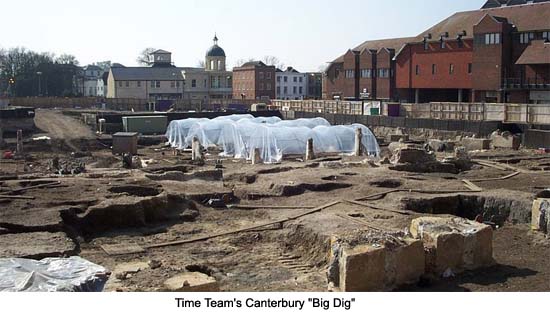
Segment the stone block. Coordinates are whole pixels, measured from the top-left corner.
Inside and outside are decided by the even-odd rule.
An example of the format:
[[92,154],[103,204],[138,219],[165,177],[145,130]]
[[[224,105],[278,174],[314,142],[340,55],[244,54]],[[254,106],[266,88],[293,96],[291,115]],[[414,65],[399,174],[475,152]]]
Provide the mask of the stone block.
[[188,272],[179,274],[169,279],[164,282],[164,290],[171,292],[219,292],[219,285],[215,278],[199,272]]
[[518,150],[521,144],[521,140],[519,136],[509,135],[493,135],[491,136],[492,146],[494,148],[502,148],[509,149]]
[[491,145],[491,140],[489,139],[475,138],[465,138],[461,140],[463,147],[465,147],[467,151],[472,151],[489,150]]
[[397,239],[398,243],[392,243],[384,245],[383,242],[352,247],[333,244],[333,250],[339,251],[339,254],[331,250],[330,259],[338,259],[338,267],[339,273],[338,278],[334,278],[334,273],[330,270],[334,271],[334,265],[329,265],[329,276],[333,278],[328,280],[339,286],[339,290],[347,292],[380,291],[384,291],[391,290],[403,285],[408,284],[415,283],[425,271],[425,267],[424,250],[422,241],[414,239]]
[[411,224],[410,231],[412,236],[423,241],[426,254],[426,271],[440,275],[450,268],[454,273],[488,266],[493,265],[492,248],[492,227],[462,218],[454,217],[439,218],[433,217],[422,217],[413,220]]
[[339,287],[341,291],[350,292],[379,291],[384,290],[385,274],[386,248],[367,245],[362,245],[349,249],[343,249],[340,259],[340,275],[339,279],[340,283]]
[[532,213],[532,230],[539,231],[548,234],[548,229],[550,226],[550,199],[540,198],[542,199],[536,199],[533,204]]
[[405,244],[392,250],[387,250],[386,255],[386,287],[391,289],[398,286],[415,283],[425,272],[425,259],[423,243],[422,241],[414,239],[404,239]]

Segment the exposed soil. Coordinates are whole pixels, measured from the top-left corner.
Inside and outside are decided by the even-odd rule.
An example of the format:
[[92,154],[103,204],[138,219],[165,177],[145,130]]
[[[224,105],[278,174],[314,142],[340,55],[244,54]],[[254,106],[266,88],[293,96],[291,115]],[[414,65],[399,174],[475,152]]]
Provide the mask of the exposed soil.
[[[507,179],[475,182],[484,191],[472,194],[461,180],[503,177],[513,172],[475,164],[474,169],[456,174],[410,172],[390,170],[388,165],[367,164],[360,158],[329,156],[308,162],[292,157],[277,165],[252,165],[248,162],[208,155],[204,165],[193,164],[189,152],[176,156],[164,145],[139,146],[139,157],[154,160],[144,169],[124,170],[119,158],[112,156],[109,148],[98,145],[92,132],[77,120],[53,111],[37,111],[37,126],[53,139],[62,139],[68,145],[54,150],[46,146],[34,147],[30,140],[27,160],[0,160],[0,175],[9,176],[0,181],[0,195],[26,187],[33,187],[16,193],[28,199],[0,199],[0,242],[20,252],[17,256],[39,258],[45,255],[63,255],[76,254],[112,270],[121,263],[152,261],[157,264],[121,279],[111,277],[107,285],[107,291],[159,291],[165,280],[181,272],[201,272],[215,277],[223,291],[327,291],[327,258],[330,235],[363,232],[401,232],[407,229],[411,220],[424,214],[452,214],[472,219],[479,215],[498,226],[494,233],[494,255],[496,266],[442,280],[423,279],[420,283],[400,290],[410,291],[550,291],[550,244],[548,239],[529,230],[530,204],[541,188],[550,187],[550,173],[536,169],[550,162],[550,158],[527,150],[517,151],[494,150],[476,154],[481,159],[499,160],[528,171]],[[204,237],[258,225],[269,224],[263,227],[173,246],[146,248],[145,252],[110,256],[101,246],[150,246],[156,244]],[[84,146],[90,151],[78,160],[86,161],[86,173],[60,176],[47,171],[48,162],[55,156],[74,161],[74,151],[82,152]],[[65,237],[70,244],[56,243],[47,246],[28,235],[43,232]],[[317,212],[294,219],[298,215],[312,208],[336,201],[340,202]],[[229,208],[210,207],[208,203],[211,199],[236,206]],[[457,191],[444,194],[411,192],[407,189],[429,191]],[[366,197],[367,206],[345,202]],[[52,187],[34,187],[54,182],[60,183]],[[219,159],[224,167],[215,168]]]

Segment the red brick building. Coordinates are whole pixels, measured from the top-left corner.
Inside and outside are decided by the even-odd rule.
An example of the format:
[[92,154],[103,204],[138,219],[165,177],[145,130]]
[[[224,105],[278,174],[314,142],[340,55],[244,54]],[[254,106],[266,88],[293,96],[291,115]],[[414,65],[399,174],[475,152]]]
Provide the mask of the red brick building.
[[260,61],[250,62],[244,64],[240,67],[235,67],[233,70],[233,99],[245,99],[249,100],[253,99],[262,100],[266,100],[275,99],[275,77],[276,67],[267,65]]
[[[385,81],[380,72],[376,73],[376,79],[367,80],[347,71],[353,69],[352,56],[356,58],[355,70],[369,68],[369,55],[373,50],[366,51],[351,50],[330,65],[325,76],[324,97],[330,99],[338,95],[334,92],[341,92],[340,97],[358,99],[366,87],[369,94],[368,99],[416,102],[443,101],[508,102],[525,103],[529,102],[550,103],[550,6],[550,2],[544,1],[528,4],[497,7],[492,2],[484,6],[495,6],[491,8],[457,13],[434,26],[415,38],[374,41],[385,49],[378,48],[375,60],[371,55],[371,60],[376,62],[376,69],[389,68],[389,76]],[[348,75],[355,75],[355,79],[335,77],[342,71]]]

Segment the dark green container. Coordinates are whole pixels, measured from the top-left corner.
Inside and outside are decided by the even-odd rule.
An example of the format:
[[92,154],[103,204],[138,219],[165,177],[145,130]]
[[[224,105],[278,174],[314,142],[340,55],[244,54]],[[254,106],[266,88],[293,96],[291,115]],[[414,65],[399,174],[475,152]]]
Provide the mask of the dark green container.
[[380,115],[380,108],[370,108],[370,115],[376,115],[376,116]]

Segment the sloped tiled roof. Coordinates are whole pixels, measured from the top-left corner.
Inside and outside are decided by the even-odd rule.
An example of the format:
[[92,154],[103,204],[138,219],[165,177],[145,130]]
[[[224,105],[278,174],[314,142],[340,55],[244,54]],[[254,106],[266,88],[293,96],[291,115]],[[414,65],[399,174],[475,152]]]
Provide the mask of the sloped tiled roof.
[[182,80],[184,79],[181,72],[181,69],[173,67],[171,68],[142,67],[124,67],[122,68],[110,68],[115,80],[178,80]]
[[[482,9],[493,8],[495,8],[503,6],[508,6],[521,5],[528,4],[528,0],[489,0],[483,5]],[[550,0],[534,0],[533,3],[549,2]]]
[[[404,45],[409,42],[415,39],[414,37],[409,37],[405,38],[401,38],[385,39],[366,41],[351,50],[361,52],[366,49],[379,51],[379,50],[384,48],[398,50]],[[343,55],[333,61],[336,63],[343,62]]]
[[543,2],[526,5],[512,6],[470,11],[458,12],[425,31],[416,37],[415,41],[418,42],[422,41],[424,35],[431,33],[434,40],[437,40],[439,35],[447,31],[450,37],[453,37],[460,32],[465,30],[467,34],[464,38],[473,38],[473,28],[486,14],[499,18],[506,18],[508,22],[514,24],[519,32],[550,29],[550,2]]
[[532,43],[525,49],[523,53],[520,57],[515,63],[519,65],[532,64],[550,64],[550,43],[545,43],[544,40],[538,40],[530,42]]

